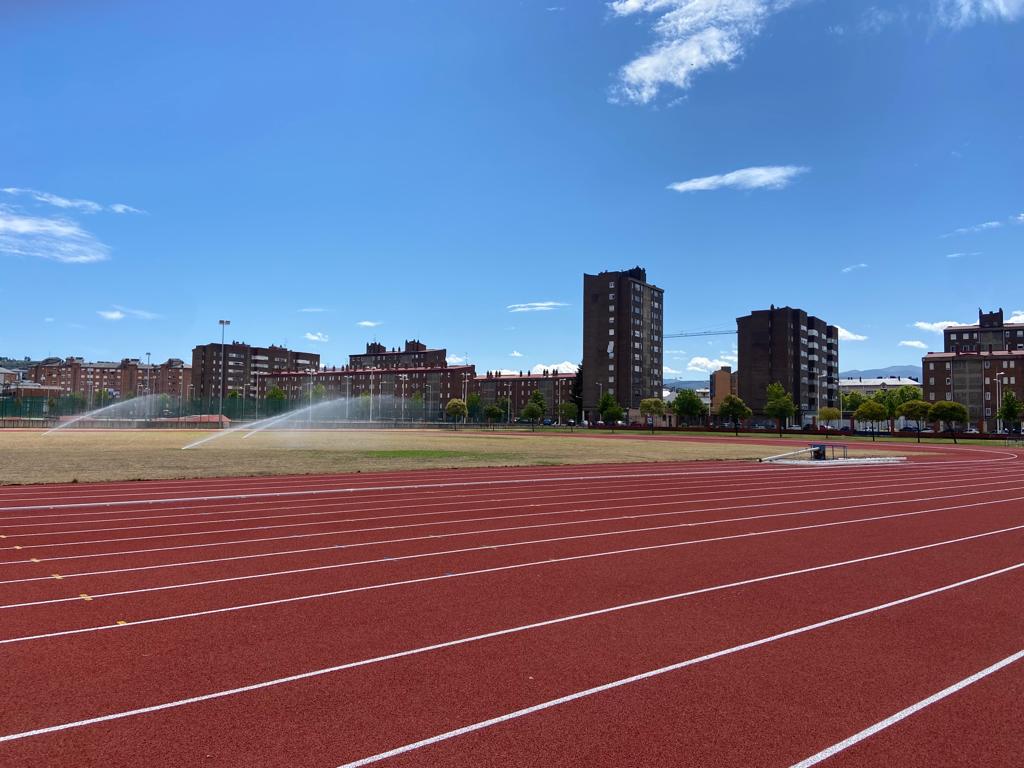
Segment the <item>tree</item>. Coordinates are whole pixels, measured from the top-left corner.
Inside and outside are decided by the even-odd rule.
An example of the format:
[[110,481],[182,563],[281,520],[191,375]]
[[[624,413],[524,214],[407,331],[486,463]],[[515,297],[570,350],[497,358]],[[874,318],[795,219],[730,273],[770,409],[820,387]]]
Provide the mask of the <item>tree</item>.
[[540,408],[542,415],[547,413],[547,406],[546,401],[542,393],[538,390],[533,390],[529,397],[528,402],[536,404]]
[[997,417],[1008,424],[1007,430],[1009,431],[1019,420],[1024,409],[1024,404],[1016,396],[1014,392],[1010,391],[1006,391],[1003,396],[1002,402],[997,412]]
[[468,414],[468,408],[466,402],[460,398],[452,398],[447,404],[445,408],[446,414],[455,422],[457,430],[457,423],[459,418],[465,419]]
[[501,397],[496,399],[495,406],[499,408],[507,421],[511,421],[511,411],[509,398]]
[[921,437],[922,422],[926,421],[929,417],[931,407],[930,404],[920,399],[913,399],[901,403],[897,409],[896,416],[915,421],[917,434],[917,442],[920,443]]
[[837,422],[842,419],[842,414],[839,408],[827,406],[821,408],[818,414],[819,421],[830,422]]
[[537,402],[535,402],[532,397],[523,408],[520,414],[521,418],[528,420],[531,424],[531,429],[535,431],[535,425],[537,420],[543,417],[544,412]]
[[488,404],[483,409],[483,414],[487,421],[493,425],[493,423],[505,415],[503,410],[495,404]]
[[558,411],[559,418],[562,423],[566,423],[577,420],[578,415],[578,408],[575,402],[564,402],[560,404]]
[[281,387],[274,385],[267,390],[265,396],[265,400],[276,401],[284,401],[286,396],[284,391]]
[[791,396],[786,391],[780,383],[776,382],[766,386],[766,403],[764,409],[765,415],[776,419],[780,437],[782,437],[785,421],[795,415],[796,407]]
[[957,402],[949,401],[938,401],[931,405],[929,413],[929,420],[945,424],[955,444],[957,443],[955,428],[956,424],[966,424],[969,417],[966,407]]
[[666,411],[665,403],[660,398],[646,398],[641,400],[639,407],[640,412],[643,417],[650,422],[651,432],[654,433],[654,417],[663,417]]
[[888,412],[884,405],[874,400],[865,400],[857,409],[854,413],[855,420],[860,421],[867,421],[872,423],[872,440],[875,441],[877,429],[877,422],[888,419]]
[[676,414],[678,419],[685,420],[687,426],[691,426],[691,419],[704,416],[707,412],[707,408],[693,389],[683,389],[678,391],[672,405],[673,409]]
[[318,402],[324,399],[326,393],[326,389],[323,384],[317,383],[312,390],[312,396],[313,400]]
[[468,415],[471,419],[478,422],[483,410],[483,406],[481,397],[478,393],[473,392],[468,395],[466,400]]
[[719,418],[733,422],[736,436],[738,436],[740,422],[749,419],[752,415],[752,411],[740,397],[729,393],[723,400],[718,410]]
[[842,395],[842,409],[844,413],[851,413],[855,411],[864,403],[867,398],[862,394],[858,392],[853,392]]
[[598,404],[598,411],[602,420],[606,423],[611,422],[613,423],[622,419],[624,414],[622,409],[611,392],[606,391],[602,395]]
[[409,399],[410,418],[415,418],[417,413],[421,419],[424,415],[424,394],[418,390],[413,392]]

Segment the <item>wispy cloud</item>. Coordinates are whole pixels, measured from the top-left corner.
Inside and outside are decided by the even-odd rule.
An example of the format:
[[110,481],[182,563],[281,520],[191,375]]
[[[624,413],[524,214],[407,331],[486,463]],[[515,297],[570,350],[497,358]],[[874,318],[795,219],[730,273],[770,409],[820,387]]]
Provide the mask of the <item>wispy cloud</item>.
[[953,28],[961,28],[978,22],[995,21],[1002,21],[1011,22],[1024,17],[1024,0],[939,0],[937,10],[937,17],[940,23]]
[[663,366],[662,370],[664,374],[673,375],[677,375],[682,373],[682,371],[677,370],[668,366]]
[[110,210],[119,214],[133,213],[140,214],[144,214],[146,211],[121,203],[116,203],[111,205],[110,206]]
[[508,305],[506,307],[509,312],[517,313],[524,312],[549,311],[558,308],[568,306],[568,304],[554,301],[545,301],[541,302],[532,302]]
[[51,323],[55,322],[55,318],[53,317],[45,317],[43,321],[46,323]]
[[928,345],[924,342],[919,340],[902,340],[898,342],[898,346],[919,349],[927,349]]
[[1019,323],[1024,324],[1024,310],[1015,310],[1009,318],[1003,322],[1015,323]]
[[109,248],[76,223],[70,220],[26,215],[0,205],[0,253],[24,257],[40,258],[65,263],[92,263],[107,260],[109,256]]
[[869,338],[866,336],[852,332],[840,326],[837,326],[839,340],[851,342],[864,341]]
[[756,166],[741,169],[723,174],[695,178],[668,185],[668,189],[679,192],[707,191],[728,188],[749,190],[754,189],[781,189],[789,185],[795,177],[811,169],[801,166]]
[[918,321],[913,324],[915,328],[932,333],[942,333],[946,328],[963,325],[963,323],[952,321],[938,321],[934,322]]
[[841,273],[850,273],[857,270],[868,268],[869,265],[865,263],[859,263],[857,264],[849,265],[841,269]]
[[957,259],[967,257],[979,256],[983,252],[957,252],[953,253],[945,254],[945,258],[950,259]]
[[86,213],[96,213],[106,210],[121,214],[128,213],[146,213],[140,209],[121,203],[116,203],[106,207],[102,204],[86,199],[69,198],[47,192],[27,188],[11,187],[5,187],[0,190],[8,195],[27,197],[37,202],[63,209],[75,210]]
[[330,311],[329,309],[318,307],[307,307],[296,310],[301,313],[324,313]]
[[136,309],[118,305],[112,305],[112,308],[107,310],[98,310],[97,314],[103,318],[109,320],[121,320],[127,317],[132,317],[137,319],[148,320],[159,319],[159,315],[148,310]]
[[979,224],[957,228],[941,237],[948,237],[953,235],[957,235],[975,233],[1002,227],[1003,223],[997,220],[991,220]]
[[748,42],[759,33],[769,17],[793,4],[794,0],[615,0],[608,5],[615,16],[626,17],[642,13],[654,16],[653,31],[657,39],[647,52],[634,59],[620,69],[617,84],[612,88],[611,100],[647,104],[657,96],[662,87],[669,86],[684,90],[691,86],[696,76],[714,67],[731,65],[741,57]]
[[523,354],[515,350],[511,352],[509,356],[513,357],[514,358],[522,358]]
[[329,337],[322,332],[307,332],[304,334],[304,338],[309,341],[313,342],[322,343],[329,341]]
[[465,357],[453,354],[446,357],[446,362],[452,365],[456,365],[465,363]]
[[103,210],[103,206],[93,201],[82,199],[75,199],[67,198],[50,193],[30,189],[14,187],[6,187],[1,190],[10,195],[30,197],[38,202],[65,209],[73,209],[88,213],[95,213]]
[[549,372],[568,373],[577,373],[578,365],[570,361],[563,361],[555,364],[542,364],[534,365],[531,369],[531,373],[536,374],[541,374],[545,369]]
[[368,328],[378,327],[383,323],[379,321],[363,320],[356,323],[357,326]]

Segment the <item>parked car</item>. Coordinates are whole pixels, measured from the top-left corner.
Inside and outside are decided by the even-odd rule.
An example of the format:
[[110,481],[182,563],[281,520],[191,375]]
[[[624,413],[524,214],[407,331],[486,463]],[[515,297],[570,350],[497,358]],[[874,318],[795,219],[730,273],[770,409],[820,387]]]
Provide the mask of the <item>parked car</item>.
[[968,428],[964,430],[964,434],[980,434],[980,432],[977,428],[971,427]]
[[605,423],[601,420],[597,420],[599,421],[594,422],[593,426],[600,427],[605,427]]
[[[572,419],[568,419],[566,423],[567,425],[571,427],[576,426],[576,420]],[[587,422],[583,421],[581,425],[586,426]]]
[[615,422],[615,426],[624,427],[622,426],[627,426],[626,422],[622,420],[619,420]]
[[554,423],[553,419],[549,418],[545,418],[541,423],[545,426],[550,426]]

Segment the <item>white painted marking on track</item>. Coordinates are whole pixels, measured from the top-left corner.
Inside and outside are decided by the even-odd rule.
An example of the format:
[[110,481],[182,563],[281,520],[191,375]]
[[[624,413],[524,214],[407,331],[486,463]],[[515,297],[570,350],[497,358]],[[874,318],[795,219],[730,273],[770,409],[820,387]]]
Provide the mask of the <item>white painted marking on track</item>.
[[[295,523],[180,533],[159,534],[84,541],[23,545],[23,548],[59,548],[95,544],[164,539],[173,539],[241,532],[272,530],[283,528],[297,528],[327,524],[331,521],[316,521],[303,523]],[[621,516],[523,526],[518,529],[534,527],[549,527],[559,525],[573,525],[621,519],[638,518],[759,508],[804,503],[806,499],[794,499],[780,502],[769,501],[752,504],[707,507],[688,510],[671,511],[630,516]],[[458,524],[474,522],[544,516],[583,511],[593,512],[622,509],[622,504],[606,508],[564,510],[553,513],[526,513],[454,520],[429,521],[420,523],[349,529],[338,533],[366,533],[376,531]],[[903,503],[908,504],[946,498],[985,494],[990,494],[992,490],[980,490],[942,496],[930,496],[812,510],[811,512],[840,510]],[[975,482],[969,487],[1014,486],[1016,481],[1005,480],[988,483]],[[633,503],[630,508],[665,506],[673,502],[656,502],[652,503]],[[862,498],[864,494],[859,493],[851,496],[834,496],[830,500]],[[903,490],[873,496],[903,495]],[[452,536],[460,534],[452,533],[439,535]],[[803,514],[799,512],[782,514]],[[32,536],[45,534],[26,534]]]
[[989,666],[908,707],[841,741],[795,764],[790,768],[808,768],[832,757],[850,747],[903,720],[933,704],[1024,658],[1024,650],[1021,650]]
[[339,768],[358,768],[487,728],[610,690],[645,680],[746,650],[843,622],[940,593],[1024,567],[1024,562],[1012,566],[931,590],[801,627],[634,675],[580,691],[443,733],[384,752],[344,764]]
[[[873,606],[799,627],[577,692],[494,718],[441,734],[348,764],[342,768],[353,768],[375,762],[575,700],[732,654],[892,608],[1018,570],[1024,566],[1024,561],[1016,564]],[[341,671],[383,662],[563,623],[570,620],[608,613],[611,608],[568,617],[562,617],[406,650],[243,686],[163,703],[34,729],[0,736],[1,743],[93,725],[265,689],[284,684],[320,677]],[[653,601],[633,605],[648,604]]]
[[[291,603],[387,588],[504,571],[508,571],[551,564],[640,552],[794,532],[916,515],[921,512],[911,512],[882,517],[842,521],[791,528],[661,544],[644,547],[609,551],[522,563],[443,575],[324,592],[168,616],[136,620],[131,626],[139,626]],[[1022,525],[914,547],[793,571],[662,597],[602,610],[598,613],[656,603],[719,590],[876,560],[1016,531],[1024,529]],[[116,629],[118,625],[109,624],[0,640],[0,645]],[[387,560],[411,559],[414,555],[397,558],[383,558]]]
[[[962,498],[966,496],[983,494],[988,495],[990,491],[980,491],[887,502],[875,502],[735,518],[718,519],[636,529],[638,531],[652,531],[683,527],[695,527],[816,514],[830,512],[917,502],[927,502],[945,498]],[[172,584],[95,594],[96,599],[182,589],[323,571],[351,567],[346,562],[323,565]],[[727,509],[755,508],[773,505],[759,504],[680,512],[651,513],[646,515],[601,518],[578,521],[566,521],[493,530],[495,532],[611,522],[620,519],[660,517],[703,511],[721,511]],[[1,610],[56,604],[76,601],[74,596],[0,605]],[[463,535],[476,535],[476,531],[423,536],[418,538],[424,539],[453,537]],[[975,504],[956,505],[945,509],[954,509],[985,505],[994,503],[991,499]],[[375,530],[394,530],[413,526],[386,526]],[[629,530],[590,535],[618,535]],[[1003,501],[1014,501],[1024,499],[1020,497]]]

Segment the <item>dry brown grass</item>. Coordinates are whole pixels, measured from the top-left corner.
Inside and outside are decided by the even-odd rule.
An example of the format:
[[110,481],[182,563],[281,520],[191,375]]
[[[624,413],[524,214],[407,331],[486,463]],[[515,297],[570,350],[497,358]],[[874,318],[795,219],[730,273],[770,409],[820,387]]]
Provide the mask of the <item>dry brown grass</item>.
[[651,440],[638,433],[606,439],[566,435],[555,436],[527,433],[448,432],[407,430],[343,431],[266,431],[243,440],[243,432],[226,435],[189,451],[180,448],[212,433],[174,430],[98,431],[68,430],[44,436],[41,432],[0,431],[0,483],[34,483],[287,474],[308,474],[462,467],[728,459],[753,459],[779,452],[778,446]]

